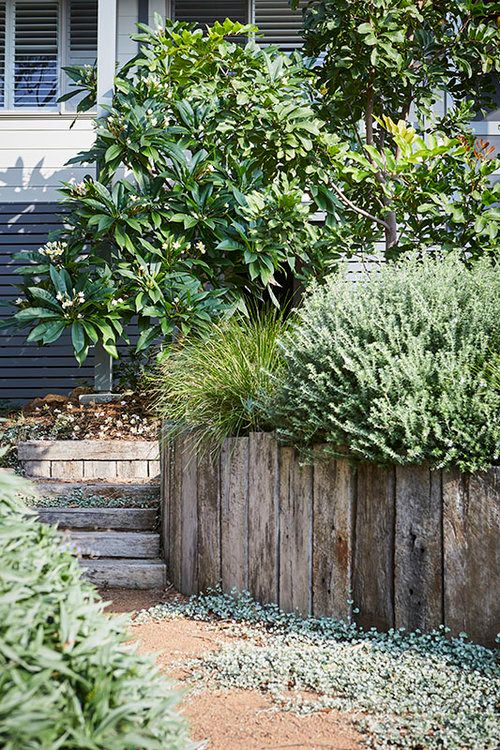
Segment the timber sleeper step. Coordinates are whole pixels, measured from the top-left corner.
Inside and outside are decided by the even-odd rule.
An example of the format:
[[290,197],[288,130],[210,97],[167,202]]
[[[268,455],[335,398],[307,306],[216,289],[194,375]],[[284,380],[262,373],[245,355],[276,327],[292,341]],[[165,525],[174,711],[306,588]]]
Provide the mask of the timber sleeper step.
[[38,496],[46,498],[67,498],[69,503],[73,497],[104,497],[110,499],[118,499],[128,506],[158,503],[160,494],[160,485],[156,482],[151,481],[145,482],[127,482],[119,481],[109,482],[105,481],[95,482],[70,482],[62,480],[35,480],[34,485]]
[[154,531],[157,526],[157,518],[158,512],[156,508],[123,508],[40,508],[37,512],[40,520],[53,525],[57,524],[60,529],[91,530],[116,530],[139,531]]
[[84,557],[107,558],[132,558],[151,559],[158,558],[160,554],[160,538],[159,533],[127,531],[75,531],[71,530],[63,533],[65,538],[80,556]]
[[166,565],[162,560],[158,559],[145,560],[128,558],[129,559],[84,559],[80,560],[86,578],[98,587],[107,588],[146,589],[165,588],[167,582]]

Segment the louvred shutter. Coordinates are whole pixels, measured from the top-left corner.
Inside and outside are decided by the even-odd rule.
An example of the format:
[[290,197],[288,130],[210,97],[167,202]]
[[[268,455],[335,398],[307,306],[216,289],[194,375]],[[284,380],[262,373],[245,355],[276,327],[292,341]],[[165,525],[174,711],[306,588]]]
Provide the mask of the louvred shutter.
[[59,6],[57,2],[30,2],[23,0],[17,0],[14,4],[14,78],[13,103],[16,108],[32,108],[56,105],[58,94],[59,67],[58,60],[58,44]]
[[70,5],[69,52],[69,65],[94,64],[97,54],[97,0],[71,0]]
[[259,30],[260,34],[257,40],[260,44],[275,45],[286,52],[300,47],[303,42],[300,32],[302,27],[302,14],[300,7],[295,11],[291,10],[288,0],[255,0],[254,21]]
[[180,21],[197,22],[200,27],[211,25],[216,21],[224,21],[226,18],[243,23],[248,23],[248,11],[249,7],[248,0],[214,0],[210,2],[203,2],[199,0],[173,0],[172,5],[172,17]]

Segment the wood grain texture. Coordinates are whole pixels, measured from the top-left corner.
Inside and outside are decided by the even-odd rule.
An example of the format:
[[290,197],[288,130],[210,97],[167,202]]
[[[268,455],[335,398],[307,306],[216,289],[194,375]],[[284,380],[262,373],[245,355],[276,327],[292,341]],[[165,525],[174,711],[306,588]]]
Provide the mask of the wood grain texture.
[[197,477],[198,527],[198,590],[204,591],[219,584],[221,579],[220,496],[220,459],[218,455],[212,456],[208,453],[198,458]]
[[64,536],[76,549],[79,554],[85,557],[124,558],[159,558],[159,534],[149,532],[101,531],[66,531]]
[[413,630],[417,629],[430,630],[443,624],[442,598],[442,546],[441,537],[442,521],[441,472],[431,472],[427,465],[412,467],[396,467],[396,513],[394,567],[394,598],[395,626]]
[[355,605],[360,611],[356,618],[361,625],[367,627],[375,627],[385,630],[394,626],[394,599],[393,580],[394,558],[395,508],[394,496],[395,488],[394,468],[383,468],[372,464],[364,463],[358,466],[356,521],[353,576],[353,597]]
[[158,501],[160,492],[160,488],[158,482],[132,483],[106,482],[102,481],[94,482],[84,482],[80,481],[72,482],[57,480],[42,479],[36,482],[35,487],[39,496],[44,497],[58,497],[65,496],[69,498],[75,493],[81,494],[86,497],[94,495],[110,498],[120,498],[127,501],[129,508],[139,503]]
[[474,640],[493,646],[500,621],[500,598],[498,594],[498,575],[500,571],[500,468],[496,467],[485,474],[471,476],[461,475],[457,472],[443,473],[443,530],[444,552],[444,612],[446,625],[455,633],[465,632]]
[[164,589],[167,581],[166,567],[162,560],[136,560],[132,559],[124,560],[100,560],[84,559],[80,561],[86,577],[97,586],[104,588],[149,589]]
[[107,529],[124,530],[151,531],[156,528],[157,518],[157,511],[153,508],[40,508],[37,512],[40,520],[47,523],[56,524],[63,529]]
[[290,612],[297,611],[304,616],[311,614],[312,586],[312,517],[313,508],[312,487],[312,466],[301,466],[294,448],[280,448],[279,454],[279,605],[285,611]]
[[332,460],[328,461],[317,460],[314,465],[314,502],[312,600],[312,607],[314,616],[329,616],[349,621],[352,614],[352,564],[354,533],[354,520],[356,496],[356,469],[346,460]]
[[248,511],[249,525],[248,537],[249,541],[248,561],[249,569],[249,589],[260,602],[277,602],[279,573],[278,560],[278,503],[278,447],[272,435],[265,433],[252,433],[249,438],[249,507]]
[[170,495],[171,487],[171,477],[173,466],[172,462],[173,458],[171,444],[163,434],[160,446],[160,461],[161,465],[160,482],[160,522],[161,552],[163,559],[168,562],[169,557],[170,539],[170,511],[171,499]]
[[18,449],[19,460],[143,460],[159,460],[159,447],[157,441],[131,441],[109,440],[56,440],[54,441],[26,441],[19,444]]
[[169,510],[169,532],[167,548],[168,554],[167,558],[168,574],[176,590],[180,590],[181,584],[182,542],[182,487],[183,459],[182,455],[183,443],[182,439],[178,438],[172,443],[170,456],[173,462],[171,470],[170,488],[169,499],[170,497]]
[[234,588],[240,591],[248,588],[248,503],[249,437],[230,438],[225,441],[221,455],[220,488],[221,534],[221,574],[223,591],[229,592]]
[[181,575],[180,590],[183,594],[190,595],[198,592],[198,515],[197,492],[197,475],[198,459],[196,451],[196,442],[194,436],[188,436],[182,440],[182,466],[181,489],[181,547],[182,551],[181,562]]

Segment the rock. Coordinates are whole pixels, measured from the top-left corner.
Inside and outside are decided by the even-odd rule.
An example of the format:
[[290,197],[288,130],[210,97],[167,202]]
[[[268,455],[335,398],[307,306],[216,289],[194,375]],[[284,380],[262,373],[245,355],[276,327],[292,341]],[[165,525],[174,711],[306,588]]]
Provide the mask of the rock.
[[80,395],[84,395],[90,393],[92,389],[87,386],[78,386],[71,391],[69,395],[69,401],[72,403],[79,403],[79,399]]

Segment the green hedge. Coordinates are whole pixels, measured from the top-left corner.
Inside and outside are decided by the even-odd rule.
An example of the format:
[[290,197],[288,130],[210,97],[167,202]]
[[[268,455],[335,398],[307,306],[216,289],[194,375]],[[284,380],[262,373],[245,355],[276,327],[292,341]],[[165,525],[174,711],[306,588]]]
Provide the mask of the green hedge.
[[482,261],[468,268],[456,258],[427,258],[423,261],[415,258],[397,265],[390,264],[354,283],[343,276],[334,276],[308,296],[293,331],[284,339],[285,370],[278,384],[278,391],[269,408],[279,437],[306,449],[314,444],[327,443],[330,453],[382,463],[417,464],[426,461],[437,467],[456,466],[467,472],[485,469],[498,459],[500,394],[491,373],[492,359],[500,350],[500,269]]
[[68,550],[63,549],[56,531],[38,522],[19,506],[15,492],[23,488],[16,479],[0,474],[0,746],[6,750],[180,750],[188,746],[184,724],[174,710],[177,698],[149,658],[137,655],[124,643],[127,637],[119,622],[103,614],[103,605],[90,585],[81,580],[78,562]]

